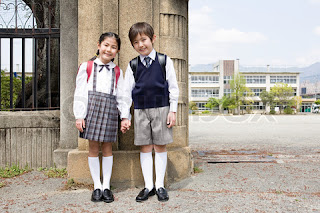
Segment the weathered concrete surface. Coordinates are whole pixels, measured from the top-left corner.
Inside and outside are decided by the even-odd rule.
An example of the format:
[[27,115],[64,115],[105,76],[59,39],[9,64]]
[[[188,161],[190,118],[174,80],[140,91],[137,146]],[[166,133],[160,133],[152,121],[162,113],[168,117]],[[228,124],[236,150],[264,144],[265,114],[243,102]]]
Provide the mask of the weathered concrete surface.
[[[140,153],[137,149],[132,151],[113,151],[113,155],[114,161],[111,182],[112,185],[118,188],[131,187],[142,187],[144,183],[140,165]],[[166,184],[170,184],[174,182],[179,181],[191,175],[191,171],[190,168],[192,164],[189,148],[176,148],[168,150],[168,163],[166,176],[165,180]],[[83,151],[75,149],[69,152],[68,159],[68,169],[67,167],[69,178],[73,178],[75,182],[80,183],[92,184],[92,180],[89,169],[88,164],[88,151]]]
[[59,145],[54,152],[54,160],[57,167],[60,168],[67,166],[67,157],[69,150],[77,148],[77,131],[74,124],[73,108],[73,97],[75,86],[75,81],[78,68],[78,0],[70,0],[68,1],[60,1],[60,18],[61,22],[60,29],[61,33],[60,34],[60,107],[61,111],[60,124],[60,138]]
[[27,165],[32,168],[45,167],[51,167],[54,165],[53,156],[53,151],[58,147],[60,135],[60,112],[58,110],[54,111],[20,112],[0,112],[0,167],[4,167],[8,165],[16,164],[22,167]]
[[[177,126],[173,128],[174,138],[174,142],[168,146],[169,157],[167,179],[169,181],[174,181],[182,179],[189,176],[192,170],[192,163],[188,146],[188,54],[188,0],[154,0],[150,1],[144,0],[135,0],[131,1],[113,0],[109,1],[101,0],[96,5],[87,0],[79,0],[78,3],[78,63],[86,61],[94,55],[97,49],[97,42],[100,34],[110,31],[117,33],[121,39],[121,50],[115,61],[124,72],[128,63],[131,59],[137,55],[128,38],[128,32],[133,23],[144,21],[150,23],[154,28],[155,33],[157,37],[154,47],[157,51],[167,54],[173,60],[180,92],[177,115]],[[114,160],[114,169],[113,173],[116,180],[124,186],[128,183],[128,186],[139,185],[143,182],[140,166],[139,157],[139,147],[135,146],[133,142],[134,136],[134,126],[125,134],[119,134],[117,143],[113,145],[114,158],[119,160]],[[91,182],[87,160],[88,142],[78,138],[78,148],[69,153],[68,165],[69,177],[81,182]]]

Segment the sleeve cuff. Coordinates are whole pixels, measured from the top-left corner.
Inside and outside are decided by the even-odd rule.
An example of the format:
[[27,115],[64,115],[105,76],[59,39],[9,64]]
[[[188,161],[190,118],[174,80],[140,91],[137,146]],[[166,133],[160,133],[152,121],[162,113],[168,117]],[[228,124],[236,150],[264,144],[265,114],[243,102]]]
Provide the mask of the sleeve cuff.
[[177,107],[178,103],[174,102],[176,103],[170,103],[170,112],[177,112]]
[[125,118],[126,118],[131,121],[131,114],[129,113],[122,113],[124,114],[120,116],[121,120]]

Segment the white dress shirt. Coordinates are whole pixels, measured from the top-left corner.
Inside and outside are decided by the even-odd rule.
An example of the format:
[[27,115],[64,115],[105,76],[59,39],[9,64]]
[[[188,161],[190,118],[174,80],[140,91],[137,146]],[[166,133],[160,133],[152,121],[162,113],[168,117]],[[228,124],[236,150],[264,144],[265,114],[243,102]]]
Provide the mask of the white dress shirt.
[[[178,100],[179,94],[179,90],[176,78],[176,74],[174,68],[173,62],[169,56],[167,56],[166,65],[166,79],[168,83],[169,97],[170,111],[172,112],[176,112],[177,110]],[[127,98],[125,99],[126,103],[122,106],[127,107],[124,111],[130,112],[130,107],[132,103],[132,99],[131,95],[133,90],[135,86],[135,81],[132,70],[130,66],[130,64],[128,64],[125,75],[125,87],[126,93]],[[153,60],[150,60],[150,66],[154,60],[155,62],[156,54],[156,50],[155,52],[154,48],[148,56]],[[144,58],[147,56],[140,55],[140,60],[145,66],[145,62]]]
[[[88,96],[88,91],[93,91],[94,65],[93,65],[91,74],[89,79],[87,82],[87,62],[85,62],[80,65],[78,73],[76,79],[76,87],[74,95],[74,103],[73,107],[74,115],[76,119],[83,119],[87,116]],[[108,62],[110,71],[105,67],[103,67],[100,73],[99,71],[104,64],[98,58],[93,61],[97,64],[97,71],[96,69],[97,74],[96,79],[96,91],[99,92],[110,94],[111,90],[112,73],[112,69],[116,66],[113,62]],[[122,105],[127,103],[123,99],[124,95],[124,84],[123,73],[120,68],[120,75],[118,80],[117,87],[115,87],[116,83],[116,79],[114,79],[113,93],[116,97],[117,105],[118,111],[119,109],[121,119],[123,118],[129,118],[129,115],[123,115],[123,110],[128,108]],[[123,116],[128,116],[124,117]]]

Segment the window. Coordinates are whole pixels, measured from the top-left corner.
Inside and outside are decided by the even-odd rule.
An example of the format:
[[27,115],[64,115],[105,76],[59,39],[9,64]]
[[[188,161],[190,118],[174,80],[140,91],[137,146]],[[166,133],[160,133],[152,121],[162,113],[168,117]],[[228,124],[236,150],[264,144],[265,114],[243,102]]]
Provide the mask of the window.
[[270,76],[270,83],[281,83],[292,84],[296,84],[296,76]]
[[265,91],[265,89],[257,88],[251,88],[251,90],[254,94],[254,96],[260,96],[260,93],[263,91]]
[[229,82],[232,78],[232,76],[224,76],[224,84],[231,84]]
[[212,75],[208,76],[191,76],[191,83],[219,83],[219,76],[215,76]]
[[202,111],[205,110],[211,110],[211,109],[204,106],[208,103],[204,102],[197,102],[196,105],[198,108],[198,110]]
[[231,89],[224,89],[224,96],[230,96],[232,92]]
[[265,104],[264,106],[262,102],[255,102],[250,105],[245,104],[241,105],[241,109],[245,109],[244,110],[248,108],[251,108],[251,110],[264,110],[265,108]]
[[207,98],[214,97],[219,97],[219,89],[192,89],[191,92],[191,97],[209,97]]
[[266,76],[245,76],[246,82],[246,84],[265,84],[266,82]]

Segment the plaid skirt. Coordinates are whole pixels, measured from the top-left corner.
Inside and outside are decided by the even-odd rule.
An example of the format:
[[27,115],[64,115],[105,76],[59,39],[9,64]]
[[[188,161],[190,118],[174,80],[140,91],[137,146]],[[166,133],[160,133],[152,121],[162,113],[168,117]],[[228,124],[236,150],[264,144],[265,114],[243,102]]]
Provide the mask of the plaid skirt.
[[102,142],[116,142],[117,138],[118,122],[118,116],[119,112],[118,112],[116,99],[114,95],[93,91],[88,91],[88,106],[87,115],[85,119],[85,123],[86,127],[80,137],[90,140]]

